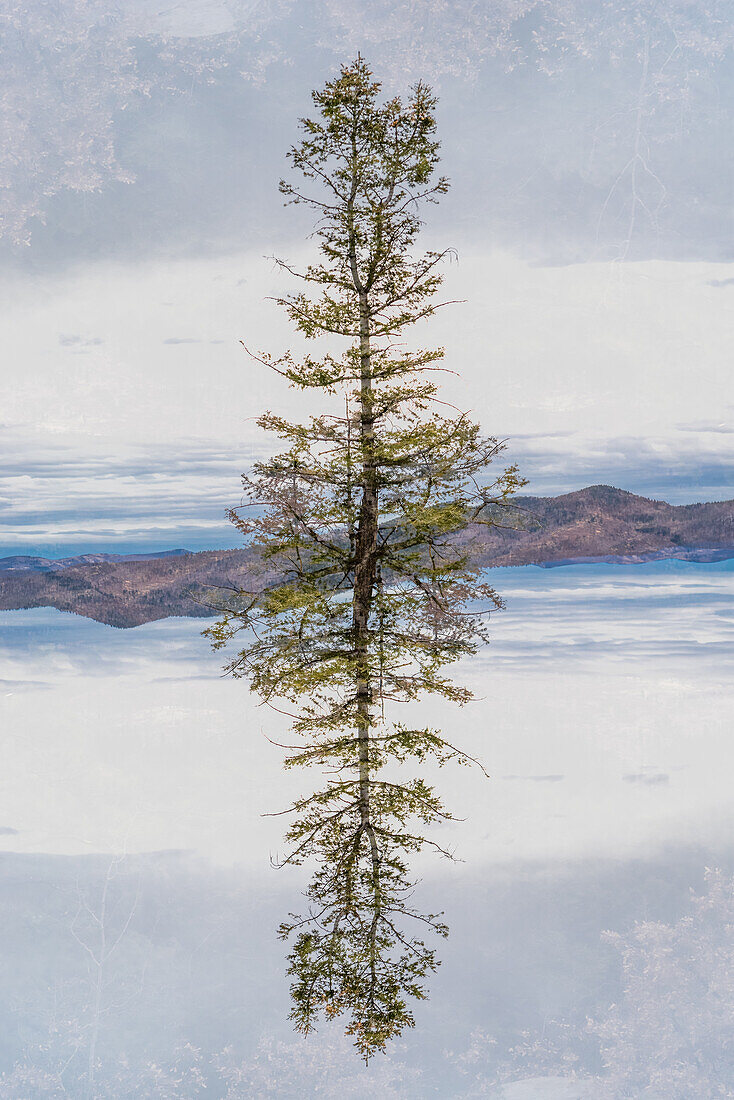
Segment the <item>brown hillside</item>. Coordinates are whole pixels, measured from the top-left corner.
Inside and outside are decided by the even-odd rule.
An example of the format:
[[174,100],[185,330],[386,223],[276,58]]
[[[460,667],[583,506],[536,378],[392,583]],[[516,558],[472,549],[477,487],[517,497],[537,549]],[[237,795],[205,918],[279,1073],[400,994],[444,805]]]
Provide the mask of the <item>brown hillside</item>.
[[[521,497],[511,520],[520,526],[511,530],[479,528],[472,534],[472,552],[482,564],[495,566],[546,564],[576,558],[615,557],[685,556],[690,551],[711,551],[713,557],[734,556],[734,501],[675,506],[606,486],[594,486],[555,498]],[[130,627],[169,616],[209,616],[213,612],[191,596],[198,591],[200,599],[207,599],[206,585],[239,585],[247,575],[250,552],[244,548],[141,561],[79,565],[52,572],[0,571],[0,610],[50,606],[84,615],[113,626]]]

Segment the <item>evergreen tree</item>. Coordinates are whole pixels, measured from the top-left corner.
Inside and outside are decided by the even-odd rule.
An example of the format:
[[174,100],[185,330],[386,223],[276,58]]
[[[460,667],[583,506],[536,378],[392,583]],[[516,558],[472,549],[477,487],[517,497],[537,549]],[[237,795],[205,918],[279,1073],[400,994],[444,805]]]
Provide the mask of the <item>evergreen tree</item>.
[[262,699],[290,713],[298,744],[288,746],[287,767],[312,766],[325,775],[324,787],[294,804],[286,864],[316,861],[306,914],[284,921],[279,932],[289,942],[294,1024],[307,1033],[319,1015],[349,1014],[347,1031],[366,1060],[413,1021],[409,999],[425,997],[424,976],[439,964],[425,933],[447,934],[440,914],[421,914],[411,904],[410,854],[437,843],[423,836],[423,826],[449,817],[433,789],[421,778],[404,779],[402,766],[409,760],[472,761],[439,732],[388,720],[389,705],[433,693],[463,705],[472,694],[445,675],[445,666],[473,652],[485,638],[486,613],[502,603],[472,562],[472,542],[482,525],[497,525],[521,482],[513,466],[487,481],[486,469],[503,448],[462,414],[448,415],[431,379],[444,349],[404,351],[403,330],[434,313],[445,252],[414,254],[422,203],[435,202],[449,185],[437,172],[438,148],[432,92],[419,82],[406,100],[379,101],[380,86],[360,57],[314,95],[315,118],[301,120],[303,140],[288,153],[306,188],[280,182],[287,203],[304,203],[316,212],[320,258],[298,274],[306,289],[280,301],[295,325],[307,338],[342,336],[348,344],[342,355],[258,357],[299,389],[318,388],[335,408],[299,424],[266,412],[258,423],[283,441],[283,451],[243,477],[246,505],[229,513],[261,563],[250,587],[221,597],[222,620],[208,632],[217,647],[244,631],[244,644],[226,667],[233,676],[245,676]]

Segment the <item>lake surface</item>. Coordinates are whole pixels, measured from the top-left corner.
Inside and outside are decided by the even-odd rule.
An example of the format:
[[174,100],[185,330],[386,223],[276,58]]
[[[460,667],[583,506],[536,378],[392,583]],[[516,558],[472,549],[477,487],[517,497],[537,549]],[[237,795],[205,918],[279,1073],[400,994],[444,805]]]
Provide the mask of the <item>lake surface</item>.
[[[482,760],[492,776],[448,767],[432,775],[459,820],[431,834],[465,862],[420,861],[422,905],[443,909],[452,931],[428,1001],[416,1009],[417,1027],[366,1075],[333,1030],[305,1042],[290,1033],[282,948],[273,929],[299,901],[302,873],[271,870],[268,857],[282,849],[283,818],[264,817],[307,789],[308,778],[280,770],[283,720],[252,697],[244,683],[221,678],[221,659],[200,636],[202,620],[169,619],[124,632],[50,609],[0,613],[1,732],[0,871],[8,930],[1,951],[8,993],[2,1018],[1,1068],[72,1075],[91,1050],[99,1063],[92,1095],[147,1095],[143,1086],[124,1083],[123,1065],[172,1064],[175,1049],[188,1041],[208,1054],[233,1046],[232,1060],[250,1059],[241,1096],[379,1096],[477,1096],[481,1056],[470,1053],[477,1029],[505,1043],[550,1019],[592,1012],[619,993],[618,959],[599,934],[644,919],[673,920],[684,910],[690,886],[699,889],[707,863],[734,870],[732,679],[734,660],[734,563],[655,562],[642,565],[499,569],[488,574],[508,606],[492,619],[492,645],[457,671],[478,697],[462,710],[436,703],[410,708]],[[36,1082],[18,1096],[53,1095]],[[191,1077],[170,1095],[195,1095]]]

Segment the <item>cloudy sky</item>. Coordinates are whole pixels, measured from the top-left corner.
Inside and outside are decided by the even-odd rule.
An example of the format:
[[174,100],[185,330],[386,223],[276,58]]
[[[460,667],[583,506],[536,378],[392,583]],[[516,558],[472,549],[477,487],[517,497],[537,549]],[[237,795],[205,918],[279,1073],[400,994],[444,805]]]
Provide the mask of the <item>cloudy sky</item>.
[[716,0],[645,0],[628,8],[614,0],[501,0],[491,5],[402,0],[182,0],[165,5],[135,0],[121,9],[111,0],[35,1],[9,13],[2,41],[0,223],[0,327],[5,375],[0,423],[0,499],[5,518],[0,554],[234,545],[223,509],[238,500],[238,473],[268,446],[253,421],[264,407],[299,414],[304,404],[243,353],[239,340],[276,353],[298,345],[269,296],[286,288],[270,257],[306,255],[310,225],[303,213],[282,207],[276,185],[311,90],[361,49],[390,93],[423,76],[437,87],[444,164],[453,189],[427,220],[425,244],[457,247],[459,260],[446,269],[446,296],[464,301],[442,312],[420,337],[442,343],[459,377],[446,383],[449,399],[472,410],[487,431],[504,438],[536,493],[558,493],[601,481],[675,502],[732,497],[734,465],[734,388],[729,367],[734,289],[730,105],[733,70],[727,5]]

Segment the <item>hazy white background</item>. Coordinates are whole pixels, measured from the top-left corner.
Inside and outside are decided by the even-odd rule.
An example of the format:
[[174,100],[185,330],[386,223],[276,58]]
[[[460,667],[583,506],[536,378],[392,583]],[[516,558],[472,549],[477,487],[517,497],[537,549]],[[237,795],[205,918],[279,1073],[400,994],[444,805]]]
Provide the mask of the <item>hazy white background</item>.
[[[391,94],[419,77],[435,84],[449,196],[427,214],[426,247],[457,246],[459,261],[446,267],[446,297],[466,300],[441,312],[419,339],[447,347],[446,394],[508,443],[534,493],[558,493],[601,482],[675,502],[731,498],[733,466],[732,31],[729,0],[501,0],[487,5],[464,0],[239,0],[0,2],[0,140],[1,554],[233,546],[223,509],[238,500],[239,473],[268,446],[253,421],[265,407],[301,414],[306,404],[247,358],[238,341],[276,353],[297,344],[269,297],[285,289],[271,255],[301,259],[311,227],[301,211],[282,208],[276,186],[310,92],[361,49]],[[283,822],[261,815],[281,808],[305,780],[280,773],[279,721],[220,673],[195,621],[172,619],[123,632],[45,608],[0,614],[2,970],[5,995],[0,1034],[0,1096],[12,1100],[61,1095],[195,1097],[206,1079],[208,1096],[455,1097],[498,1095],[494,1083],[509,1077],[505,1100],[630,1096],[658,1073],[659,1100],[702,1100],[734,1080],[715,1021],[734,1027],[731,979],[689,969],[733,958],[734,902],[711,892],[711,909],[691,908],[708,864],[734,871],[731,795],[731,565],[661,564],[496,571],[509,610],[496,617],[491,648],[459,671],[479,695],[464,711],[429,710],[483,758],[492,776],[443,770],[439,785],[462,818],[444,831],[463,863],[422,862],[421,901],[445,911],[452,933],[415,1030],[366,1073],[333,1028],[306,1042],[291,1036],[278,921],[299,902],[300,874],[270,870]],[[615,928],[635,944],[635,922],[650,922],[627,970],[602,931]],[[611,1075],[600,1078],[599,1040],[585,1030],[588,1016],[608,1023]],[[695,1051],[670,1045],[669,1006],[697,1038]],[[651,1029],[626,1034],[610,1005]],[[650,990],[641,1011],[628,988]],[[649,964],[656,981],[633,981]]]

